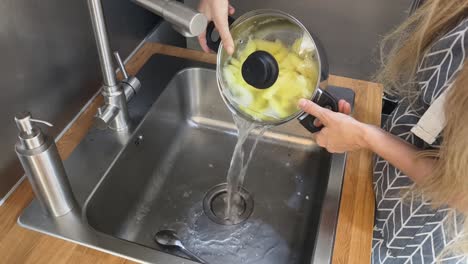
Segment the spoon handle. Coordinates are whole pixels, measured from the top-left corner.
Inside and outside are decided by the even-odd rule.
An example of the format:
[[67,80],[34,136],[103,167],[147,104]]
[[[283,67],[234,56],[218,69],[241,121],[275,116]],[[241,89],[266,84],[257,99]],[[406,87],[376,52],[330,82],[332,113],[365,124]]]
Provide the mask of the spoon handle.
[[207,262],[196,255],[184,247],[180,247],[181,251],[186,255],[192,259],[203,264],[208,264]]

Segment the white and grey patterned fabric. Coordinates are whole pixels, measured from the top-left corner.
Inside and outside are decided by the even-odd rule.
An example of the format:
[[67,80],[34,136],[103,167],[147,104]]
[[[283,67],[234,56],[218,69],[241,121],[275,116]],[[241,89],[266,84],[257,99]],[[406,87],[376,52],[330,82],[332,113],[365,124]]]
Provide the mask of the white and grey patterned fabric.
[[[436,209],[432,208],[430,203],[416,197],[409,192],[404,192],[414,184],[411,179],[386,161],[379,157],[376,157],[374,168],[374,189],[376,197],[376,215],[373,238],[373,245],[372,264],[385,263],[410,263],[415,264],[424,263],[468,263],[468,256],[460,255],[446,254],[444,249],[449,247],[462,232],[463,217],[454,210],[448,207]],[[431,104],[440,94],[451,86],[462,67],[468,50],[468,17],[462,21],[452,30],[436,41],[420,63],[417,75],[417,79],[420,89],[420,93],[416,101],[402,99],[383,127],[391,133],[422,149],[437,149],[443,139],[439,136],[435,143],[429,145],[412,133],[411,129],[418,121]],[[408,193],[407,198],[402,198],[404,193]]]

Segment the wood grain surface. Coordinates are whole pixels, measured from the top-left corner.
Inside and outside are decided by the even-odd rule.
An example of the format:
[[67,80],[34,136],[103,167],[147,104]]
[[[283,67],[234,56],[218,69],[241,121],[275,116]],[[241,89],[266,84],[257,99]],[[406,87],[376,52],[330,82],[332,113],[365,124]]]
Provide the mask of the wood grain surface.
[[[16,222],[17,218],[34,197],[29,182],[24,180],[19,187],[0,208],[0,263],[48,263],[99,263],[120,264],[133,262],[72,243],[22,228]],[[333,259],[333,263],[370,263],[371,242],[374,207],[374,197],[371,178],[372,166],[372,154],[367,151],[358,151],[349,154],[346,169]],[[335,76],[330,76],[330,84],[339,86],[352,88],[356,93],[354,117],[361,121],[377,125],[380,124],[382,86],[373,83]],[[126,65],[130,74],[135,75],[153,54],[162,54],[209,63],[216,63],[216,56],[212,54],[154,43],[146,43],[136,53]],[[70,128],[64,134],[57,144],[61,157],[66,159],[83,138],[92,125],[94,113],[103,102],[102,96],[97,96],[80,115]]]
[[[338,223],[333,254],[333,264],[342,264],[346,263],[353,264],[370,263],[371,251],[371,245],[374,217],[374,208],[375,200],[372,185],[372,173],[373,153],[366,150],[361,150],[348,153],[341,200]],[[383,90],[381,85],[342,77],[332,76],[329,82],[336,86],[348,87],[354,90],[356,94],[354,111],[353,116],[359,121],[375,125],[380,125],[381,119],[382,97]]]

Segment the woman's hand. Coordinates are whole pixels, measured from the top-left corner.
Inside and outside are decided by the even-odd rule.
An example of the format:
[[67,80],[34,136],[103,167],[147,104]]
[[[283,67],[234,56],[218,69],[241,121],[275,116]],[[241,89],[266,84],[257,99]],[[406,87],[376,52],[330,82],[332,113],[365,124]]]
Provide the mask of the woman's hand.
[[425,177],[430,174],[436,161],[433,158],[421,156],[418,148],[404,140],[385,131],[378,127],[359,122],[346,114],[350,114],[350,105],[343,100],[339,101],[339,113],[323,108],[307,99],[301,99],[298,104],[303,110],[319,119],[324,126],[320,131],[314,134],[317,144],[325,148],[330,152],[342,152],[355,150],[364,148],[370,150],[389,162],[394,166],[410,177],[414,182],[418,184],[423,182]]
[[365,132],[367,128],[367,125],[360,122],[349,116],[351,109],[351,105],[344,100],[339,100],[339,113],[323,108],[309,100],[305,99],[301,99],[299,102],[299,106],[306,112],[316,117],[317,118],[315,124],[317,126],[323,125],[324,127],[318,132],[313,134],[315,140],[318,145],[325,148],[332,153],[340,153],[350,151],[368,147],[365,138]]
[[[234,15],[235,9],[230,5],[228,0],[201,0],[199,4],[198,10],[206,16],[209,21],[213,21],[217,30],[218,30],[220,36],[225,50],[231,55],[234,51],[234,45],[232,37],[229,30],[228,15]],[[209,48],[206,41],[206,31],[197,37],[198,38],[200,45],[205,52],[210,52]]]
[[[325,148],[330,152],[342,152],[355,150],[363,148],[370,150],[387,161],[408,176],[417,184],[421,184],[425,183],[426,177],[431,174],[437,161],[436,159],[422,155],[420,149],[404,140],[383,130],[379,127],[366,124],[357,121],[348,115],[351,109],[349,104],[341,99],[339,103],[339,113],[323,108],[307,99],[301,99],[299,105],[304,111],[320,119],[319,123],[324,125],[321,131],[314,134],[317,144]],[[449,205],[463,212],[468,210],[466,203],[465,196],[454,194],[455,199],[450,201]]]

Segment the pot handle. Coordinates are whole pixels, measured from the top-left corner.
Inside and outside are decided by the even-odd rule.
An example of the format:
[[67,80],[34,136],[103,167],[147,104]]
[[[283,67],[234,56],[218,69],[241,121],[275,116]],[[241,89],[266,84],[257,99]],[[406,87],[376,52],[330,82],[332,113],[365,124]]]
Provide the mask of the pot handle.
[[[217,53],[218,50],[221,42],[221,38],[219,37],[218,36],[217,40],[213,40],[212,35],[215,29],[215,25],[213,21],[212,21],[208,23],[206,31],[206,39],[207,45],[213,52]],[[228,17],[228,23],[230,27],[235,20],[233,17],[229,16]]]
[[[312,100],[315,103],[321,106],[329,109],[335,112],[339,111],[338,105],[338,101],[333,95],[326,91],[319,88],[317,88],[316,92]],[[315,117],[307,113],[305,113],[298,118],[302,126],[306,128],[309,132],[313,133],[317,132],[321,130],[323,126],[317,128],[314,124]]]

